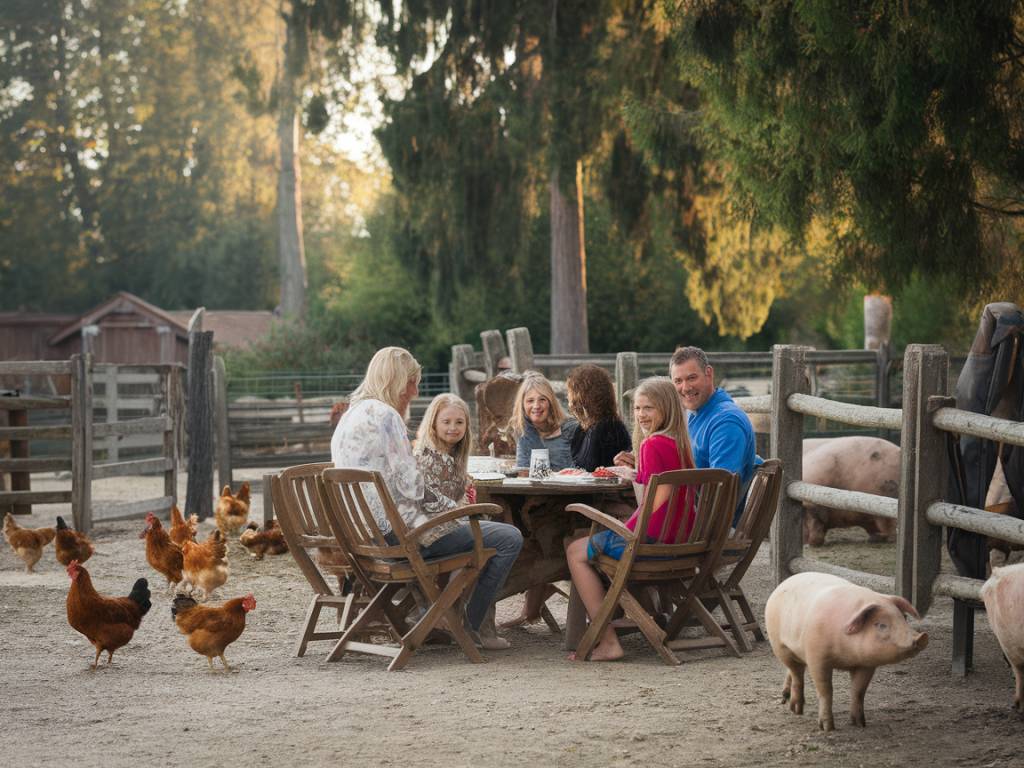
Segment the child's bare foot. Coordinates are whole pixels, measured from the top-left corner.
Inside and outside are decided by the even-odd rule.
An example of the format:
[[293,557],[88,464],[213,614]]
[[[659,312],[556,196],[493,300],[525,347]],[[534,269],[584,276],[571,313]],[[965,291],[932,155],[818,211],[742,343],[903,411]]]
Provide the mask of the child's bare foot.
[[600,642],[592,651],[590,657],[590,661],[615,661],[621,659],[624,655],[624,651],[620,644],[616,640],[614,643]]

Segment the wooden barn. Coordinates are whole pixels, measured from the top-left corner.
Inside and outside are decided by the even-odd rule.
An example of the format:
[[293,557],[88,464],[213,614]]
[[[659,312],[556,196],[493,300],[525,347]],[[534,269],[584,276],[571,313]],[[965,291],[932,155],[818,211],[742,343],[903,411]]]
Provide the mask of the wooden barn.
[[[0,313],[0,360],[66,360],[78,352],[91,352],[98,363],[113,363],[125,365],[188,363],[188,325],[194,310],[165,311],[128,292],[119,292],[109,300],[79,316],[12,312]],[[203,330],[213,331],[215,349],[244,346],[268,336],[274,317],[270,311],[206,310],[203,317]]]

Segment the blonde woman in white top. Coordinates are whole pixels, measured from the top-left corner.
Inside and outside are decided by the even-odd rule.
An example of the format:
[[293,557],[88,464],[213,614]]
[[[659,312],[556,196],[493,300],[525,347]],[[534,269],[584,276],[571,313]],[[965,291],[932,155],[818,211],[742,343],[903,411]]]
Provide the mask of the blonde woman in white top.
[[[407,350],[397,347],[386,347],[378,351],[372,358],[363,381],[349,398],[350,406],[338,423],[331,441],[332,461],[336,467],[379,471],[404,522],[410,527],[416,527],[428,519],[424,505],[436,501],[435,495],[427,490],[412,450],[403,416],[417,393],[421,374],[421,367]],[[498,553],[488,561],[481,573],[466,607],[467,626],[476,634],[522,547],[522,535],[515,526],[491,521],[480,521],[484,546],[496,549]],[[469,526],[459,526],[421,548],[425,560],[473,550],[473,539]],[[385,534],[390,532],[381,501],[368,485],[365,489],[368,505]]]

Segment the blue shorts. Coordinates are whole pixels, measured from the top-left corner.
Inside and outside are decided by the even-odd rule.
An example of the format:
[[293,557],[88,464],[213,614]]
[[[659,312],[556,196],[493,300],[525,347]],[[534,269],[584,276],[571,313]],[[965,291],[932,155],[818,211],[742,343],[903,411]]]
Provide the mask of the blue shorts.
[[[620,560],[626,545],[625,538],[610,530],[604,530],[589,538],[587,549],[587,560],[595,560],[600,553],[615,560]],[[649,560],[671,559],[664,556],[645,556],[638,559]],[[658,543],[654,537],[647,536],[644,543],[651,544]]]

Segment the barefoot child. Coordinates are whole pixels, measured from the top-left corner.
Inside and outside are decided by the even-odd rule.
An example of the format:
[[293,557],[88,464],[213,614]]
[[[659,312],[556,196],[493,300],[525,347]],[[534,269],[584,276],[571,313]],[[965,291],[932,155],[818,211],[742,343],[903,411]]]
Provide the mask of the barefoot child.
[[[694,464],[684,414],[677,392],[668,378],[655,377],[642,381],[634,393],[634,446],[639,459],[634,482],[644,487],[652,476],[666,471],[693,468]],[[570,543],[566,551],[573,584],[590,616],[595,617],[605,596],[605,589],[599,575],[588,561],[600,554],[619,559],[625,547],[624,538],[606,529],[591,538],[580,538]],[[667,540],[673,540],[681,524],[688,529],[693,523],[693,505],[687,502],[688,494],[681,494],[674,510],[667,509],[671,488],[666,486],[658,489],[654,501],[655,509],[648,522],[647,539],[651,544],[657,541],[667,515],[671,515],[669,525],[665,527]],[[623,651],[613,627],[609,625],[589,657],[595,661],[607,661],[621,658]],[[624,524],[634,531],[644,499],[638,494],[639,507]]]

